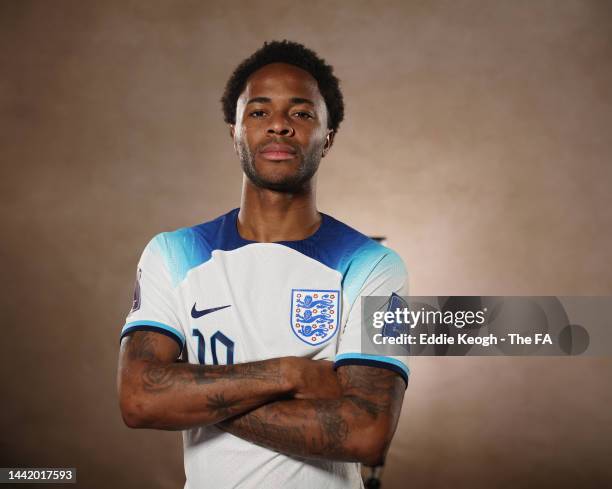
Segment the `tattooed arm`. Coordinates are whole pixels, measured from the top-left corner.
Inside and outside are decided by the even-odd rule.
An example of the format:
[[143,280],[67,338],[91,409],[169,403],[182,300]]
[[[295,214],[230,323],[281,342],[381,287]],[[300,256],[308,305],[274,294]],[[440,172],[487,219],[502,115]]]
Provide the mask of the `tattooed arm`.
[[267,402],[296,395],[309,397],[336,397],[339,393],[339,388],[330,362],[315,361],[296,357],[288,357],[257,362],[225,366],[218,365],[208,366],[174,362],[179,352],[176,342],[156,332],[137,331],[126,336],[122,341],[119,359],[118,386],[121,412],[126,425],[135,428],[152,428],[174,430],[217,423],[225,419],[251,410]]
[[222,429],[246,440],[289,455],[347,461],[356,461],[373,466],[382,464],[396,427],[405,390],[405,382],[395,373],[381,368],[362,366],[341,366],[337,371],[343,394],[339,399],[287,400],[269,403],[250,412],[227,420],[217,425]]

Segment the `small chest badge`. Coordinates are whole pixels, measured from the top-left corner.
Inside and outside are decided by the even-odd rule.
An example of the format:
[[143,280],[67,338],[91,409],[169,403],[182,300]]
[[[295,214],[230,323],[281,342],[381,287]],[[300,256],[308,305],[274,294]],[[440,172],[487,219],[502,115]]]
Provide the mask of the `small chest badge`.
[[290,324],[293,332],[302,341],[311,345],[318,345],[325,342],[334,336],[338,328],[340,303],[338,290],[292,289]]

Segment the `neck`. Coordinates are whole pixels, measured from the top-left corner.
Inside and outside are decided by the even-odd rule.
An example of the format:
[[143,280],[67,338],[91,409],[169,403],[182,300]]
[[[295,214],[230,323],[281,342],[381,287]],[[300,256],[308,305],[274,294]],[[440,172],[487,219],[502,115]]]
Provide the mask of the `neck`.
[[316,208],[314,177],[302,192],[293,194],[282,193],[256,187],[244,176],[240,211],[238,217],[238,232],[244,239],[261,242],[290,241],[305,239],[315,233],[321,222],[321,217]]

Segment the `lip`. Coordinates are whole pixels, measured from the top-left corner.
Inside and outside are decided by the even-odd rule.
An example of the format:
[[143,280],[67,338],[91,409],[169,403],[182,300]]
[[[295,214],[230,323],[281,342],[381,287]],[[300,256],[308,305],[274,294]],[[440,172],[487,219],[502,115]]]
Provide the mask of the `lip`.
[[277,152],[269,151],[267,152],[262,152],[261,155],[264,159],[275,161],[277,161],[293,159],[296,157],[296,153],[282,152]]
[[262,157],[266,159],[276,161],[292,159],[296,157],[296,151],[291,145],[275,143],[269,143],[263,147],[260,151]]

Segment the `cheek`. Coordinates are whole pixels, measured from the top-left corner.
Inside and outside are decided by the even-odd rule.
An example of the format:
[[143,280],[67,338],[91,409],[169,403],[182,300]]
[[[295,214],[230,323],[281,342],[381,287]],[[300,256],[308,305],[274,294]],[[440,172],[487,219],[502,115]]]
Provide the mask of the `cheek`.
[[309,149],[316,149],[320,148],[324,146],[325,142],[326,131],[320,127],[312,130],[309,136],[309,143],[308,145]]
[[243,125],[239,127],[241,128],[237,128],[235,135],[235,143],[241,146],[245,146],[250,147],[252,143],[251,143],[253,130],[249,130],[249,128]]
[[251,120],[242,124],[241,129],[241,135],[244,140],[253,141],[261,134],[263,128],[259,127],[262,123],[258,124],[257,121]]
[[251,152],[250,151],[248,140],[246,132],[243,128],[236,128],[235,134],[234,136],[233,145],[237,153],[241,157]]

